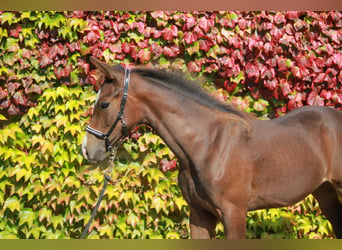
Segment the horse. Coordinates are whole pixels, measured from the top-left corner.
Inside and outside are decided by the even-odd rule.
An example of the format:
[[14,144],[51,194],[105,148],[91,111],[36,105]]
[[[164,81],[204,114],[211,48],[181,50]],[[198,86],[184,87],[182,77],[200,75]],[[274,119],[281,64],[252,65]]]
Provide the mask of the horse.
[[317,200],[323,213],[332,225],[337,238],[342,238],[342,206],[338,196],[342,194],[342,113],[330,107],[307,106],[296,109],[281,117],[269,120],[262,120],[219,101],[212,97],[197,84],[181,75],[164,70],[139,67],[126,68],[120,65],[110,65],[93,57],[91,61],[105,80],[100,89],[98,95],[82,146],[83,156],[91,162],[99,162],[105,159],[108,151],[114,146],[120,143],[130,130],[141,124],[149,125],[165,142],[177,157],[179,164],[179,186],[190,210],[190,238],[214,238],[216,223],[223,222],[226,239],[238,239],[246,237],[246,213],[253,210],[289,206],[312,194]]

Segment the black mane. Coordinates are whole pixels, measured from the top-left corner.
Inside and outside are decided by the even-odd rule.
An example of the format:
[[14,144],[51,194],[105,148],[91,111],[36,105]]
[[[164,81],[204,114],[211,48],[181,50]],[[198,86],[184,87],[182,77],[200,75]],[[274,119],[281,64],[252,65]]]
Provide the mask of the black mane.
[[165,70],[154,69],[142,68],[136,68],[131,72],[134,72],[145,78],[150,78],[154,82],[158,82],[169,88],[173,89],[190,97],[196,101],[204,105],[215,108],[221,111],[230,113],[246,118],[245,113],[242,112],[232,107],[231,105],[225,104],[217,100],[206,92],[199,85],[192,81],[185,79],[185,77],[178,72],[169,72]]

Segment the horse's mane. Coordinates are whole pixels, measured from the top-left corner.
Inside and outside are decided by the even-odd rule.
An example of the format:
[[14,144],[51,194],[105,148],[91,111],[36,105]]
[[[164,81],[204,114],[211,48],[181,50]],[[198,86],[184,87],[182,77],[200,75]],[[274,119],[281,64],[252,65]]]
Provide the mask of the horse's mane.
[[179,93],[181,93],[206,106],[215,108],[221,111],[226,112],[237,115],[243,118],[247,118],[247,114],[243,112],[238,110],[229,104],[225,104],[219,101],[204,91],[202,87],[197,83],[193,81],[186,79],[181,72],[175,71],[169,71],[162,69],[136,68],[131,71],[136,73],[145,78],[150,78],[153,82],[161,84],[169,88],[174,90]]

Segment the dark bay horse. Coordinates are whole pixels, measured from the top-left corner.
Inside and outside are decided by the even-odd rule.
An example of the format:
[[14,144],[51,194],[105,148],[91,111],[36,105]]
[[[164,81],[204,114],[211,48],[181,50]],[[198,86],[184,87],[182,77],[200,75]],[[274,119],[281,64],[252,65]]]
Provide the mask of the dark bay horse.
[[92,57],[92,62],[102,73],[106,80],[100,90],[83,144],[82,148],[84,156],[90,161],[97,162],[104,160],[109,147],[118,143],[124,135],[124,131],[129,130],[140,124],[148,124],[160,135],[177,157],[180,164],[179,177],[179,185],[190,208],[190,226],[192,238],[209,238],[214,236],[214,230],[218,220],[224,224],[226,238],[244,238],[246,234],[246,212],[252,210],[288,206],[301,200],[309,194],[313,194],[318,201],[322,211],[331,223],[338,238],[342,238],[342,206],[338,198],[342,191],[342,113],[327,107],[304,107],[291,112],[283,117],[271,120],[259,120],[228,105],[223,104],[206,94],[199,86],[176,75],[160,70],[137,68],[126,70],[121,65],[111,66]]

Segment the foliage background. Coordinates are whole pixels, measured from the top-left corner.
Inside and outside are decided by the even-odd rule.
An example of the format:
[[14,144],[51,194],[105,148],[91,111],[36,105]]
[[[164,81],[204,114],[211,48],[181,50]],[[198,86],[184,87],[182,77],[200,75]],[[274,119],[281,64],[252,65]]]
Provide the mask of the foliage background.
[[[89,56],[93,55],[109,63],[128,63],[179,69],[207,79],[203,86],[221,101],[230,103],[247,112],[252,112],[264,119],[280,116],[294,108],[306,105],[330,105],[341,110],[342,50],[342,14],[338,12],[171,12],[164,11],[143,12],[0,12],[0,216],[0,238],[78,238],[91,213],[102,185],[103,177],[100,168],[92,169],[81,155],[80,149],[85,126],[90,116],[95,94],[94,87],[96,76],[89,63]],[[113,172],[113,183],[108,186],[105,198],[92,226],[88,238],[189,238],[188,208],[177,185],[177,161],[163,141],[148,128],[143,127],[136,130],[131,141],[125,143]],[[331,238],[333,234],[331,226],[321,214],[316,201],[310,196],[302,202],[287,208],[263,210],[249,213],[247,218],[248,238]],[[223,225],[217,225],[218,239],[223,235]]]

